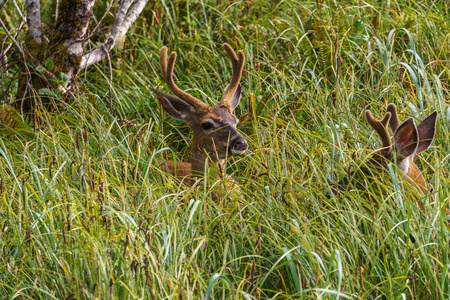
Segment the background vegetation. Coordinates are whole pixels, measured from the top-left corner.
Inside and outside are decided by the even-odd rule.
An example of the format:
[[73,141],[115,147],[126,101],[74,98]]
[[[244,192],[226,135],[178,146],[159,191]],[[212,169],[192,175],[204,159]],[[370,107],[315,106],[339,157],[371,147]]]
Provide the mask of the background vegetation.
[[[449,199],[449,56],[449,1],[303,1],[176,1],[149,2],[122,49],[111,54],[113,81],[107,61],[79,77],[77,100],[61,114],[41,113],[41,124],[23,123],[13,129],[3,126],[0,138],[0,294],[2,298],[83,299],[276,299],[323,298],[442,299],[450,294],[448,224],[445,218]],[[209,195],[216,183],[194,188],[181,187],[171,176],[158,168],[163,156],[189,160],[190,133],[186,125],[169,118],[150,91],[149,84],[167,92],[159,67],[159,49],[164,45],[177,52],[176,79],[180,86],[204,101],[216,103],[229,82],[232,67],[221,45],[224,41],[245,52],[247,60],[242,81],[243,97],[236,113],[240,120],[240,130],[251,144],[246,155],[229,160],[227,171],[238,182],[243,194],[228,194],[214,203]],[[417,160],[435,189],[436,202],[424,197],[425,207],[420,210],[407,189],[400,189],[396,183],[403,184],[400,174],[374,171],[373,175],[359,174],[360,187],[333,197],[330,187],[369,159],[381,142],[362,117],[366,107],[380,118],[389,102],[397,103],[401,119],[412,116],[418,121],[436,109],[439,114],[436,137],[432,147]],[[4,100],[13,100],[18,77],[13,66],[3,72]],[[17,27],[20,22],[9,1],[0,14],[5,23]],[[108,2],[102,1],[95,10],[101,17]]]

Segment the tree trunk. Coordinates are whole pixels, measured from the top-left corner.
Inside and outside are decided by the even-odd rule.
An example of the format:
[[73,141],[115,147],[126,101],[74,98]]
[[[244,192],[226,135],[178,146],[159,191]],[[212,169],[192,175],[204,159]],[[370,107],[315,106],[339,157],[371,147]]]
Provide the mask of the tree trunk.
[[[52,32],[43,32],[41,21],[41,13],[40,0],[26,0],[26,6],[28,31],[24,41],[21,45],[11,34],[0,19],[0,25],[5,28],[8,37],[13,43],[24,62],[19,73],[16,97],[15,108],[32,120],[36,106],[40,104],[44,109],[58,112],[63,107],[68,105],[75,97],[76,78],[80,70],[85,70],[92,65],[109,57],[109,53],[115,46],[118,41],[123,40],[128,30],[141,13],[148,0],[123,0],[117,1],[117,12],[112,11],[114,1],[112,1],[105,14],[90,34],[88,31],[90,19],[92,17],[95,0],[58,0],[55,24],[44,26],[44,28],[52,28]],[[85,45],[90,42],[91,35],[95,35],[105,16],[112,13],[115,17],[110,32],[106,40],[99,46],[85,53]],[[25,20],[19,7],[15,8]],[[0,0],[0,5],[6,4]]]
[[23,66],[19,76],[17,93],[15,107],[22,113],[32,117],[36,103],[41,103],[45,109],[58,111],[61,104],[66,105],[71,102],[70,92],[77,74],[80,69],[80,63],[83,55],[90,18],[92,17],[95,0],[63,0],[59,3],[58,14],[54,31],[50,33],[49,41],[42,40],[40,29],[40,24],[39,11],[39,1],[27,1],[28,24],[36,24],[35,19],[39,19],[39,24],[30,27],[25,40],[25,53],[28,64]]

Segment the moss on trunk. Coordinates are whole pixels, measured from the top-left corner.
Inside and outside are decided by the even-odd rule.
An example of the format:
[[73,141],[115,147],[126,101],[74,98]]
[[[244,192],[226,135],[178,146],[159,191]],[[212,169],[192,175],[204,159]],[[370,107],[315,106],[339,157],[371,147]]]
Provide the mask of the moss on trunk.
[[55,73],[64,72],[78,72],[83,52],[73,53],[66,47],[71,46],[72,41],[82,39],[86,37],[87,27],[92,14],[92,10],[83,0],[62,0],[59,5],[59,16],[55,28],[55,30],[50,39],[50,44],[54,50],[51,51],[58,52],[54,57]]
[[48,45],[44,42],[41,44],[37,43],[34,39],[27,35],[24,42],[27,65],[22,66],[18,76],[18,84],[16,96],[15,108],[29,118],[35,106],[35,100],[37,93],[41,88],[48,87],[47,80],[33,67],[41,62],[45,54],[44,50]]
[[[59,78],[60,73],[66,74],[71,80],[68,84],[67,90],[61,91],[63,95],[62,101],[67,102],[71,102],[71,98],[66,96],[65,92],[70,91],[74,80],[79,70],[81,61],[83,54],[84,42],[79,41],[86,37],[89,21],[92,15],[92,8],[94,0],[63,0],[59,3],[58,14],[58,19],[50,35],[48,44],[39,44],[29,39],[26,40],[27,60],[33,64],[28,64],[28,68],[24,67],[19,75],[18,86],[15,107],[24,114],[32,115],[38,100],[42,101],[43,107],[48,110],[53,110],[58,107],[58,103],[55,103],[52,98],[38,96],[39,90],[43,88],[58,89],[58,84],[48,80],[48,77]],[[43,66],[45,61],[52,58],[52,69],[41,72],[37,72],[33,66]]]

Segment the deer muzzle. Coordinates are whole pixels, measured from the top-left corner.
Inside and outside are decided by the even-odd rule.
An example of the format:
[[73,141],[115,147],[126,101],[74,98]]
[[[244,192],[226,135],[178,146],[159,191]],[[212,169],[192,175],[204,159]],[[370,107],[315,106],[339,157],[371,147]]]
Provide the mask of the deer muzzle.
[[245,152],[248,147],[248,143],[245,138],[244,138],[241,136],[233,141],[231,144],[230,150],[231,154],[236,155],[241,155]]

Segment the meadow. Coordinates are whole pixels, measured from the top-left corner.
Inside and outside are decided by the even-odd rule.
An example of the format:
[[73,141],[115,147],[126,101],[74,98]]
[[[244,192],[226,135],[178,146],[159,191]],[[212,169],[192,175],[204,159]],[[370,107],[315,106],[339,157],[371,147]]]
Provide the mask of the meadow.
[[[446,216],[450,198],[449,158],[450,118],[450,6],[448,1],[319,1],[231,1],[163,0],[150,2],[121,47],[111,53],[111,69],[106,61],[78,76],[76,101],[59,113],[41,112],[39,125],[24,121],[19,128],[0,128],[0,297],[4,299],[417,299],[442,299],[450,297],[450,258],[449,223]],[[247,56],[241,83],[243,95],[235,114],[240,120],[239,129],[250,144],[246,155],[229,158],[226,171],[240,186],[241,194],[224,191],[221,199],[213,200],[210,193],[223,187],[212,179],[192,188],[180,184],[159,166],[163,158],[189,161],[192,135],[187,125],[168,116],[148,86],[170,93],[160,73],[159,50],[163,45],[178,54],[175,70],[177,85],[207,103],[216,104],[229,82],[232,66],[221,45],[226,42]],[[424,206],[421,210],[394,163],[390,170],[359,173],[355,187],[335,195],[331,191],[343,177],[365,165],[382,142],[364,118],[364,109],[370,109],[380,119],[391,101],[397,105],[401,121],[411,117],[418,121],[438,110],[436,136],[432,146],[415,161],[433,187],[435,199],[423,197]],[[14,73],[12,69],[3,78],[6,87],[10,86],[9,100],[14,100]]]

